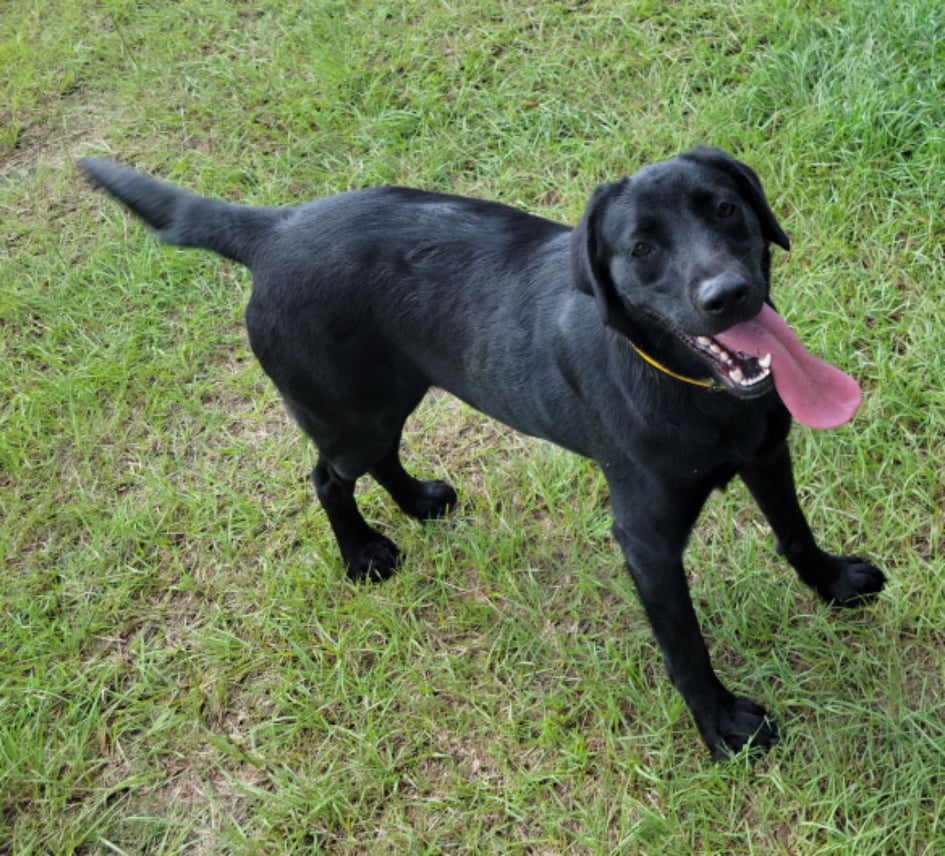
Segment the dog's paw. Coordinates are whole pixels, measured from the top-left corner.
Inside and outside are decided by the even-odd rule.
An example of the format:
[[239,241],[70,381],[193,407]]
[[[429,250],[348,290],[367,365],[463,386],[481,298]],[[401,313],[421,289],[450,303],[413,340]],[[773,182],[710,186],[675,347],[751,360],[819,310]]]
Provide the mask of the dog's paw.
[[417,519],[426,520],[442,517],[456,505],[458,497],[456,491],[446,482],[439,480],[417,481],[417,490],[401,506],[404,511]]
[[778,727],[769,717],[766,709],[748,699],[733,696],[730,701],[721,708],[713,727],[703,734],[714,761],[725,760],[747,748],[749,753],[758,754],[768,751],[779,741]]
[[379,533],[373,533],[372,537],[361,544],[349,554],[345,556],[346,571],[350,580],[360,583],[379,583],[391,577],[402,559],[402,555],[398,547],[389,539]]
[[832,605],[844,607],[857,607],[866,604],[875,599],[884,586],[886,578],[882,571],[858,557],[840,556],[829,556],[831,574],[825,575],[829,581],[816,586],[817,592],[824,601]]

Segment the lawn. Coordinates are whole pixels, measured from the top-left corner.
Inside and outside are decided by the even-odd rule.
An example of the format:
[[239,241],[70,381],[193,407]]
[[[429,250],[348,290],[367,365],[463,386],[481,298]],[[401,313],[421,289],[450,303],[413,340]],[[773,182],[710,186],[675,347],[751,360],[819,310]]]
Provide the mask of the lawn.
[[[0,12],[0,765],[0,853],[21,854],[765,854],[935,855],[945,852],[945,368],[945,13],[939,0],[734,0],[565,2],[256,0],[7,0]],[[671,687],[611,535],[606,485],[593,464],[511,432],[442,394],[430,396],[408,423],[405,454],[412,471],[456,483],[462,503],[450,519],[422,525],[403,517],[372,483],[359,488],[365,510],[408,554],[399,575],[378,587],[349,584],[306,478],[315,457],[251,356],[242,325],[249,275],[214,256],[164,247],[76,173],[80,156],[110,156],[206,194],[258,204],[286,204],[349,188],[392,182],[504,201],[573,224],[596,185],[701,142],[729,149],[759,172],[794,251],[775,255],[777,305],[810,347],[862,381],[865,403],[851,425],[829,433],[793,428],[797,483],[813,526],[826,548],[865,555],[887,571],[889,586],[871,608],[840,614],[818,603],[774,552],[768,528],[739,483],[709,502],[686,556],[694,598],[721,677],[774,711],[785,736],[768,756],[712,764],[682,701]]]

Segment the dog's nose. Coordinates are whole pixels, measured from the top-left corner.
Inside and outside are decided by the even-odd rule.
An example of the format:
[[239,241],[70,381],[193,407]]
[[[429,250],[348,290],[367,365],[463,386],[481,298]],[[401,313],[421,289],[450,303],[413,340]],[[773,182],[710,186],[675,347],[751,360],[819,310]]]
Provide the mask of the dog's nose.
[[750,286],[744,277],[731,273],[722,273],[704,280],[697,287],[695,297],[696,308],[704,314],[713,318],[723,317],[728,314],[740,312],[749,299],[750,291]]

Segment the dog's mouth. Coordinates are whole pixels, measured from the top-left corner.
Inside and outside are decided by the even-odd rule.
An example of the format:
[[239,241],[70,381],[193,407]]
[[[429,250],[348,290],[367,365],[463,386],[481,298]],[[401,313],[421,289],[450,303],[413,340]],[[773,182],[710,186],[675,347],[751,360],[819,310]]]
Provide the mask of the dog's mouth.
[[773,386],[772,356],[769,352],[757,357],[739,350],[727,347],[715,338],[707,336],[691,336],[680,333],[680,337],[684,343],[710,365],[715,376],[730,390],[739,396],[749,398],[761,395],[771,390]]
[[712,336],[685,336],[686,342],[710,367],[726,388],[742,398],[750,398],[768,391],[773,385],[785,406],[799,422],[814,428],[829,428],[843,424],[851,418],[860,404],[861,392],[857,382],[839,370],[810,354],[790,327],[769,304],[765,304],[754,319],[737,324]]

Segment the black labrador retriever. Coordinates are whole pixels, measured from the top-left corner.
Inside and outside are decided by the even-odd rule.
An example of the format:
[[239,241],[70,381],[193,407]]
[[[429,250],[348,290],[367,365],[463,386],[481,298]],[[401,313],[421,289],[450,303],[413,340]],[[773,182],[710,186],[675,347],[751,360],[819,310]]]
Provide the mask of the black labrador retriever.
[[208,200],[104,160],[84,159],[83,171],[146,221],[168,243],[211,250],[251,268],[255,286],[245,315],[251,347],[300,425],[318,446],[319,458],[311,477],[352,580],[383,580],[395,570],[400,552],[389,539],[365,523],[354,498],[355,480],[369,472],[407,513],[425,520],[445,513],[458,499],[443,481],[418,481],[405,471],[397,455],[403,424],[431,386],[441,387],[485,413],[521,431],[596,460],[607,477],[615,520],[613,528],[662,651],[669,675],[689,706],[714,759],[745,747],[768,748],[777,741],[777,730],[762,707],[725,689],[713,670],[692,604],[682,561],[688,536],[709,493],[740,475],[774,529],[780,551],[824,601],[845,606],[863,602],[883,589],[883,573],[860,558],[830,555],[817,545],[796,498],[787,441],[791,416],[816,428],[847,422],[859,403],[859,389],[852,379],[809,355],[770,305],[770,244],[789,246],[753,170],[718,149],[698,148],[666,162],[645,167],[631,177],[597,188],[575,229],[492,202],[391,187],[355,190],[290,208],[257,208]]

